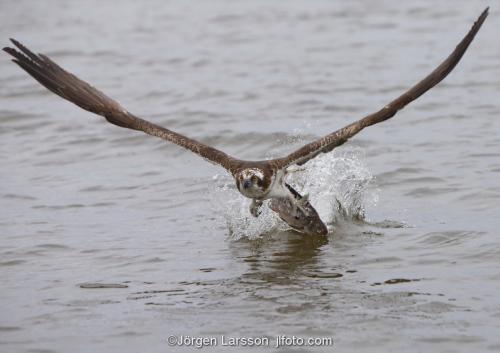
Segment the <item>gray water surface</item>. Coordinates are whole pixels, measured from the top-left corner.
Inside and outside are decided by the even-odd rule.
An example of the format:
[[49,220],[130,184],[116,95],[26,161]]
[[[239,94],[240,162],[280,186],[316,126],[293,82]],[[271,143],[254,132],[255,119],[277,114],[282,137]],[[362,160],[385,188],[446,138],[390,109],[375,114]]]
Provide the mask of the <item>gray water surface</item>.
[[[500,57],[498,4],[481,1],[421,1],[417,2],[245,1],[124,1],[43,1],[2,1],[0,5],[0,38],[4,46],[12,36],[106,92],[135,114],[215,146],[239,158],[258,159],[280,155],[382,107],[430,71],[451,52],[485,6],[492,5],[490,16],[455,71],[441,84],[391,120],[365,130],[340,149],[311,163],[292,180],[331,224],[328,239],[311,238],[289,231],[268,211],[257,221],[248,216],[248,201],[239,196],[226,172],[171,144],[133,131],[117,128],[53,95],[0,55],[0,352],[187,352],[195,347],[168,347],[169,335],[253,337],[334,337],[334,347],[290,347],[279,351],[396,352],[498,352],[500,348]],[[252,352],[275,352],[274,346],[251,348]],[[240,351],[240,347],[204,348],[213,351]],[[335,208],[335,198],[343,205],[343,212]]]

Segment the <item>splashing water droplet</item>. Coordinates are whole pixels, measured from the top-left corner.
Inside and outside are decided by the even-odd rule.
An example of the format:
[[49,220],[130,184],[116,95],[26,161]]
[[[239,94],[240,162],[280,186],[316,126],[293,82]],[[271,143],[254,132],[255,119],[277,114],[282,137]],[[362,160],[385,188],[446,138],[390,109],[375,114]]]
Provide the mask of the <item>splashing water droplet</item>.
[[364,219],[365,213],[365,202],[377,203],[377,195],[375,191],[368,199],[367,188],[373,180],[373,175],[364,163],[364,155],[361,149],[348,148],[319,156],[307,163],[305,172],[292,175],[288,181],[304,193],[309,193],[311,203],[316,209],[322,219],[328,223],[332,223],[340,217],[350,219]]
[[[362,150],[354,148],[344,148],[317,157],[307,163],[302,170],[288,174],[285,180],[303,195],[308,194],[311,203],[325,223],[332,225],[339,219],[364,219],[365,213],[365,205],[369,203],[375,205],[378,199],[378,189],[368,191],[368,187],[373,180],[373,176],[363,161],[364,157]],[[219,222],[226,222],[230,238],[237,239],[245,237],[249,239],[254,239],[277,230],[284,230],[289,228],[268,206],[268,201],[265,201],[258,218],[253,217],[249,211],[250,200],[239,194],[231,177],[219,175],[213,178],[210,199],[217,214]]]

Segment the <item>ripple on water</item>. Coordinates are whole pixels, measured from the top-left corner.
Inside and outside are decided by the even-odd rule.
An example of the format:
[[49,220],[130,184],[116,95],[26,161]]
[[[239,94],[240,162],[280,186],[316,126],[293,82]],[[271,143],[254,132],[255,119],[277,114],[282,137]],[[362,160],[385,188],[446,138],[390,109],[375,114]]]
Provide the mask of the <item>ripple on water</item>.
[[82,283],[78,285],[80,288],[87,289],[119,289],[128,288],[128,285],[124,284],[110,283]]
[[483,232],[463,231],[458,230],[456,231],[449,231],[433,232],[427,233],[417,237],[416,241],[419,243],[433,248],[457,246],[467,242],[472,239],[480,236],[484,234]]
[[7,199],[18,200],[24,200],[28,201],[37,200],[37,198],[30,195],[17,194],[11,193],[6,193],[8,194],[4,194],[0,197]]
[[19,260],[19,259],[17,260],[13,260],[0,262],[0,267],[14,266],[26,263],[28,261],[24,260]]
[[21,327],[13,326],[0,326],[0,332],[8,332],[19,331],[23,329]]

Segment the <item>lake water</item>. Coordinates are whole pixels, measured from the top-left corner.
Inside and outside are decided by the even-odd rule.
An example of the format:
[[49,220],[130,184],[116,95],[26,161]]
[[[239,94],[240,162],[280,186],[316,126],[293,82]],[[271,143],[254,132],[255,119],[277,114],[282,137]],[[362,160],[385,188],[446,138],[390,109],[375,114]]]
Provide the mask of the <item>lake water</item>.
[[[499,13],[492,2],[491,14],[455,71],[444,82],[392,119],[364,131],[342,147],[306,165],[307,171],[297,172],[290,181],[303,193],[310,193],[311,201],[330,226],[328,239],[308,237],[290,231],[268,210],[257,220],[248,215],[248,201],[240,197],[226,172],[171,144],[133,131],[118,128],[52,95],[1,55],[0,78],[0,352],[172,352],[201,351],[194,347],[168,346],[168,336],[217,337],[219,348],[205,347],[203,351],[240,351],[242,347],[221,347],[221,338],[270,338],[269,346],[255,345],[250,352],[273,352],[277,336],[333,339],[333,346],[281,348],[279,352],[499,352],[500,346],[500,48],[498,44]],[[4,46],[12,36],[103,90],[137,115],[215,146],[239,158],[254,159],[282,156],[299,146],[380,108],[430,71],[458,44],[488,1],[350,2],[314,1],[221,1],[207,2],[167,1],[124,2],[9,1],[0,2],[0,38]],[[109,284],[113,288],[91,288]]]

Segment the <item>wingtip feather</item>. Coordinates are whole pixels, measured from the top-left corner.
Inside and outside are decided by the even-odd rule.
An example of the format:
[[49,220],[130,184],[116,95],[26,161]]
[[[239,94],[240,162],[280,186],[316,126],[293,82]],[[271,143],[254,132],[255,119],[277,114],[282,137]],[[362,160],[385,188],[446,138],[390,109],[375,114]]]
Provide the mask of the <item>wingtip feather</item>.
[[19,45],[22,45],[20,42],[13,38],[9,38],[9,39],[15,46],[19,47]]
[[5,48],[1,49],[10,55],[15,57],[18,53],[19,52],[15,49],[11,47],[3,47]]
[[489,6],[485,8],[481,14],[476,22],[478,22],[482,23],[489,14]]

